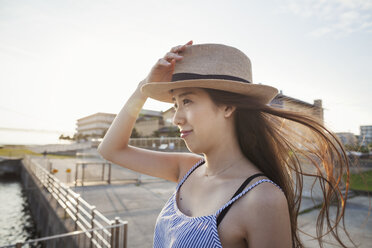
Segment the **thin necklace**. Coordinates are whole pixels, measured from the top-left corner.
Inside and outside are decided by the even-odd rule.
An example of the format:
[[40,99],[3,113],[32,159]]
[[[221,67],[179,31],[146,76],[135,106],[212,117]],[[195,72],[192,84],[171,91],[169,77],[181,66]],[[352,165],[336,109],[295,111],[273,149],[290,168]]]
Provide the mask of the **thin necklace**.
[[[220,171],[212,175],[208,175],[207,173],[203,174],[207,177],[214,177],[221,174],[225,171],[232,167],[232,166],[236,164],[236,162],[232,162],[231,164]],[[239,161],[242,159],[237,160]]]

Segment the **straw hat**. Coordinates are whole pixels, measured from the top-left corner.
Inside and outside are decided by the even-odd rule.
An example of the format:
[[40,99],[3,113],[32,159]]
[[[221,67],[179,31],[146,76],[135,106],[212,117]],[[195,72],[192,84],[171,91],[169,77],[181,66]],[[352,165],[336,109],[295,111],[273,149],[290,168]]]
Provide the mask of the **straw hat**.
[[187,47],[181,54],[183,59],[177,62],[173,74],[171,82],[150,82],[143,85],[141,89],[144,94],[154,99],[165,102],[172,102],[171,90],[186,87],[193,87],[208,88],[232,92],[254,97],[258,101],[267,104],[277,95],[278,91],[275,87],[259,84],[253,84],[252,77],[251,63],[249,59],[244,53],[237,49],[232,47],[220,44],[199,44]]

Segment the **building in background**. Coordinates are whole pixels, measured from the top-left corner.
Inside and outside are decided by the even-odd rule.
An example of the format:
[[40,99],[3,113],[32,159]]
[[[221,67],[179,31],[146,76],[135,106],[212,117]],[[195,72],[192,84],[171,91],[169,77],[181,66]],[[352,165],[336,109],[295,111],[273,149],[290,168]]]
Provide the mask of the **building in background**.
[[[105,113],[100,112],[78,119],[76,125],[77,123],[76,134],[77,140],[83,139],[88,140],[105,137],[104,136],[111,125],[117,114]],[[163,115],[161,111],[157,111],[142,109],[139,114],[134,127],[139,136],[144,137],[148,137],[153,136],[154,132],[164,127]]]
[[134,128],[135,128],[137,133],[142,137],[150,137],[154,135],[154,132],[158,130],[164,126],[163,116],[161,111],[157,111],[149,110],[142,109],[140,112],[135,124]]
[[174,125],[173,124],[173,117],[175,113],[175,109],[172,107],[167,110],[163,112],[162,113],[163,118],[164,122],[164,126],[168,127],[171,126],[176,126]]
[[316,101],[315,99],[313,104],[294,98],[284,95],[281,90],[280,93],[274,98],[270,104],[271,106],[288,110],[304,113],[316,118],[323,123],[324,123],[324,111],[322,105],[322,100],[318,99]]
[[76,132],[77,140],[85,138],[85,139],[90,138],[102,138],[105,134],[116,116],[116,114],[104,113],[99,112],[92,115],[91,115],[78,119],[76,125],[77,125]]
[[[324,124],[324,111],[322,105],[322,100],[319,99],[315,100],[313,104],[294,98],[284,95],[281,90],[280,93],[274,98],[270,104],[273,107],[302,113],[310,116],[317,120],[322,124]],[[284,128],[292,133],[286,138],[290,138],[292,143],[298,143],[299,147],[305,150],[310,149],[317,143],[317,138],[312,130],[301,124],[287,119],[283,119],[281,124]]]
[[372,144],[372,125],[362,125],[364,126],[360,126],[360,132],[359,139],[358,141],[361,146],[369,146],[367,145]]

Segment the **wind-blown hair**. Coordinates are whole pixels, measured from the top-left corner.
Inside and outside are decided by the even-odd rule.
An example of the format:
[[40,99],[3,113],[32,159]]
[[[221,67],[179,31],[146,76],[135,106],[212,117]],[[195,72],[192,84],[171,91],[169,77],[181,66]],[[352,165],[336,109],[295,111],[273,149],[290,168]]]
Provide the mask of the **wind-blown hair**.
[[[308,176],[313,178],[319,186],[323,200],[317,220],[316,229],[316,238],[321,248],[324,235],[331,234],[342,247],[347,247],[340,238],[339,227],[343,229],[349,239],[353,243],[345,229],[344,219],[345,207],[349,185],[349,162],[344,148],[336,136],[325,127],[322,122],[306,114],[277,108],[261,103],[250,97],[244,95],[211,89],[204,89],[216,105],[235,106],[234,121],[236,133],[240,148],[244,155],[248,159],[270,179],[281,187],[287,199],[290,218],[293,247],[303,247],[299,234],[302,231],[298,229],[297,217],[299,213],[303,188],[303,176]],[[331,218],[330,205],[336,206],[335,216]],[[341,179],[345,172],[346,176],[345,184]],[[343,196],[341,189],[345,190]]]

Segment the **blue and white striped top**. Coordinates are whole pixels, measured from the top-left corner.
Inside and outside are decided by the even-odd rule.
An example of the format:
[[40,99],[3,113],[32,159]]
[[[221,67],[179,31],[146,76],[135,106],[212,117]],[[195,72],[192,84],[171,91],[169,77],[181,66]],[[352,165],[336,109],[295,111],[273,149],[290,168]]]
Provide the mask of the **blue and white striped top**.
[[215,214],[205,216],[191,217],[184,214],[178,208],[176,200],[177,194],[181,186],[192,172],[199,166],[205,162],[201,160],[193,166],[183,178],[177,186],[176,190],[164,206],[157,219],[155,227],[153,248],[183,248],[187,247],[198,248],[222,248],[221,242],[219,238],[217,227],[217,218],[224,209],[228,207],[245,194],[258,185],[264,182],[269,182],[279,187],[269,179],[263,179],[258,181],[244,190],[239,194],[234,197],[217,211]]

